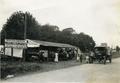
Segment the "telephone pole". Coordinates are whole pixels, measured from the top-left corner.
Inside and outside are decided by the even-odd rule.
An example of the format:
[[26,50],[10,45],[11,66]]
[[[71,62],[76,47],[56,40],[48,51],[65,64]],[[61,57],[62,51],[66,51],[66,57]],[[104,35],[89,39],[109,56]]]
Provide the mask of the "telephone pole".
[[[27,34],[26,36],[27,26],[27,16],[26,15],[27,13],[25,11],[24,22],[24,42],[26,42]],[[26,48],[24,48],[23,51],[23,61],[27,60],[26,59]]]

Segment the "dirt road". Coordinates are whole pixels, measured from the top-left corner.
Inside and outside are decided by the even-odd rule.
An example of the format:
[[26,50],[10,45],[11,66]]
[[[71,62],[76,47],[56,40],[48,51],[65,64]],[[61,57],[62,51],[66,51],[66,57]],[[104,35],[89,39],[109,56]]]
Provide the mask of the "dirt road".
[[107,63],[106,65],[102,64],[96,64],[98,63],[92,64],[87,64],[79,66],[77,66],[69,68],[63,69],[52,71],[47,72],[43,73],[36,73],[32,74],[19,77],[12,78],[5,81],[1,81],[4,82],[31,82],[36,83],[36,82],[40,83],[44,83],[49,82],[49,83],[58,82],[71,82],[88,83],[120,83],[120,58],[116,58],[118,59],[114,59],[112,63]]

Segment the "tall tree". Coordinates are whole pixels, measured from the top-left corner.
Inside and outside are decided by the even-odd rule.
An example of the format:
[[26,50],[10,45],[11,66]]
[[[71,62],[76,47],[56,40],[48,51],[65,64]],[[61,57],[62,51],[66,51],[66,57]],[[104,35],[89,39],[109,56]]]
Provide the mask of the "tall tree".
[[81,51],[86,51],[93,50],[94,46],[95,46],[95,42],[92,37],[84,33],[80,33],[79,35],[78,33],[78,37],[79,41],[78,40],[79,44],[78,47],[81,47],[79,48],[83,50]]
[[4,25],[1,33],[3,34],[1,35],[8,39],[24,39],[25,27],[26,29],[26,38],[36,38],[37,36],[37,34],[39,30],[38,26],[39,28],[40,26],[34,17],[28,12],[24,13],[20,11],[18,12],[16,12],[11,15],[7,20],[7,21]]
[[47,25],[43,25],[40,29],[39,36],[40,34],[40,40],[50,41],[54,42],[58,42],[57,39],[57,35],[60,31],[59,32],[59,27],[54,25],[46,24]]

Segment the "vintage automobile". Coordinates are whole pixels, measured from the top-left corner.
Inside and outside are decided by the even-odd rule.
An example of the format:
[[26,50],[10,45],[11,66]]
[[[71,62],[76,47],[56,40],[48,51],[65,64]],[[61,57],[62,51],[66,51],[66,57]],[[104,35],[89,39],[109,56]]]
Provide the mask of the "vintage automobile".
[[95,61],[96,60],[100,63],[101,62],[105,64],[106,64],[106,62],[108,59],[111,64],[112,60],[112,54],[107,52],[111,52],[109,51],[111,50],[106,47],[102,46],[98,46],[94,48],[95,57]]

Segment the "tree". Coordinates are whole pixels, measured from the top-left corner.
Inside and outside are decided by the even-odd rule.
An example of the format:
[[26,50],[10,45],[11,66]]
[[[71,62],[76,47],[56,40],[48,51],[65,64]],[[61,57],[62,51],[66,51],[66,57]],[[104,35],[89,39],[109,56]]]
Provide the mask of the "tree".
[[72,28],[67,28],[63,30],[62,30],[60,34],[60,38],[59,36],[60,40],[59,42],[64,43],[70,44],[78,47],[83,51],[85,52],[86,51],[94,50],[93,49],[95,45],[95,42],[92,37],[84,33],[80,33],[80,34],[75,33],[75,30]]
[[49,41],[54,42],[58,42],[57,39],[57,35],[60,31],[59,32],[59,27],[54,25],[46,24],[47,25],[43,25],[40,29],[39,34],[40,40]]
[[2,33],[1,31],[3,40],[4,38],[11,39],[24,39],[25,25],[26,27],[26,38],[32,38],[36,39],[34,38],[38,39],[36,38],[38,33],[39,33],[39,28],[37,27],[41,27],[40,26],[34,17],[28,12],[24,13],[20,11],[16,12],[14,12],[7,20],[7,21],[4,25],[2,29]]
[[88,51],[93,50],[94,46],[95,46],[95,42],[92,37],[86,34],[82,33],[81,33],[79,34],[78,35],[79,43],[78,48],[79,46],[81,50],[84,51]]
[[73,39],[72,41],[73,33],[74,32],[76,31],[72,28],[65,28],[67,29],[63,29],[60,34],[60,38],[59,36],[60,39],[61,37],[60,42],[65,43],[72,44]]
[[75,32],[76,31],[72,28],[66,28],[62,30],[63,33],[70,34],[74,34]]

